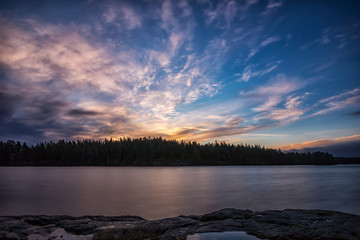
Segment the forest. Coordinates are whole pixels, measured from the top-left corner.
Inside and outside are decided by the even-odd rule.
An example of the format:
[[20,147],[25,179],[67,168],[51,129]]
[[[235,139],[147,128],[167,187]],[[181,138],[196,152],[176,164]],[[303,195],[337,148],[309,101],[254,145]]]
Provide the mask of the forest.
[[210,165],[314,165],[356,163],[360,163],[359,159],[345,158],[337,158],[328,153],[320,152],[309,153],[288,152],[262,147],[258,145],[237,144],[237,145],[220,142],[201,144],[194,142],[190,142],[171,140],[167,140],[160,137],[156,138],[121,138],[118,140],[106,139],[102,141],[92,140],[86,140],[70,141],[60,140],[57,142],[43,142],[28,146],[26,142],[22,143],[11,140],[4,142],[0,141],[0,165],[3,166],[187,166]]

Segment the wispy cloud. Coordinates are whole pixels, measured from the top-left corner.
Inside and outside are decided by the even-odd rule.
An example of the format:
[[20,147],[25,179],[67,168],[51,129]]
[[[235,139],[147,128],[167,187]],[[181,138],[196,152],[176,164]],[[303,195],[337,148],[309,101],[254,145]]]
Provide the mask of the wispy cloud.
[[304,86],[297,78],[290,78],[283,74],[278,74],[266,84],[255,89],[245,92],[244,91],[240,92],[240,97],[247,99],[247,98],[251,99],[249,108],[252,104],[251,110],[255,113],[251,118],[256,122],[267,122],[266,124],[272,125],[285,124],[298,120],[306,113],[306,109],[302,106],[305,96],[300,96],[294,93]]
[[283,74],[278,74],[273,78],[271,78],[268,84],[246,92],[242,91],[239,93],[243,96],[260,97],[269,96],[282,96],[286,94],[288,94],[302,87],[302,85],[297,78],[290,78]]
[[[305,110],[301,108],[302,101],[302,97],[298,96],[288,96],[285,103],[283,108],[275,108],[278,104],[279,99],[274,98],[270,98],[268,102],[260,107],[254,108],[254,111],[260,112],[264,112],[266,113],[259,115],[261,116],[256,117],[256,119],[269,119],[279,121],[294,121],[299,119],[305,112]],[[275,99],[275,101],[271,101],[274,100]]]
[[305,86],[303,82],[296,78],[290,78],[283,74],[279,74],[274,78],[272,78],[268,84],[249,91],[241,91],[240,96],[251,99],[252,111],[256,113],[252,118],[257,121],[264,120],[270,120],[285,123],[313,117],[325,114],[348,107],[355,106],[360,103],[360,90],[356,88],[356,89],[345,91],[339,94],[323,99],[318,100],[318,103],[311,106],[306,105],[306,98],[311,93],[305,92],[300,95],[296,92]]
[[[0,62],[6,65],[13,74],[11,81],[6,82],[7,100],[12,92],[17,92],[24,100],[13,115],[19,122],[43,133],[43,138],[76,138],[91,137],[95,138],[162,134],[156,126],[160,122],[163,126],[177,115],[176,106],[183,104],[188,104],[206,96],[213,96],[221,86],[209,77],[209,53],[199,57],[193,54],[180,55],[179,49],[186,45],[191,45],[193,26],[191,19],[192,10],[185,1],[176,5],[167,0],[161,7],[161,26],[168,34],[163,38],[164,46],[160,49],[144,49],[141,59],[132,49],[125,49],[110,45],[101,45],[97,38],[89,32],[84,37],[78,26],[54,25],[32,19],[13,21],[2,19],[2,25],[7,27],[2,33],[1,53]],[[126,22],[129,29],[142,26],[140,18],[127,6],[113,9],[107,9],[104,15],[105,24],[118,21]],[[172,13],[173,9],[182,11],[180,18]],[[187,59],[184,65],[176,62],[180,58]],[[65,132],[69,125],[78,127]],[[181,16],[188,21],[181,22]],[[158,119],[151,125],[153,118]],[[111,11],[121,11],[115,14]],[[214,48],[212,43],[208,48]],[[123,19],[118,19],[120,14]],[[3,117],[9,119],[9,115]]]
[[262,42],[261,43],[259,47],[264,47],[270,44],[281,40],[281,37],[277,36],[272,36],[274,37],[270,37],[266,39]]
[[360,24],[357,22],[360,21],[356,19],[352,21],[352,24],[348,24],[347,26],[339,26],[335,25],[328,27],[325,28],[321,30],[316,37],[315,40],[309,42],[301,46],[300,47],[301,50],[305,50],[311,47],[318,45],[324,45],[333,44],[338,47],[337,48],[341,49],[345,47],[350,43],[356,41],[360,38]]
[[269,37],[262,41],[259,45],[260,46],[250,49],[250,53],[248,55],[248,59],[252,58],[257,52],[259,52],[260,49],[265,47],[273,43],[280,41],[282,38],[278,36],[271,36],[273,37]]
[[103,16],[105,23],[110,24],[115,24],[118,28],[123,29],[130,29],[138,28],[142,26],[142,20],[140,15],[135,12],[133,8],[124,4],[117,4],[113,3],[113,4],[107,6],[105,12],[104,10]]
[[208,6],[209,5],[207,9],[205,9],[204,13],[206,17],[206,22],[207,24],[211,24],[215,22],[215,25],[220,28],[230,28],[234,18],[235,17],[238,10],[238,5],[236,1],[231,0],[229,1],[222,1],[218,3],[214,6],[214,4],[210,2],[209,2]]
[[295,149],[300,149],[312,147],[318,147],[331,145],[336,143],[345,142],[360,141],[360,135],[353,135],[351,136],[342,137],[331,139],[324,139],[312,141],[309,141],[297,144],[291,144],[286,146],[280,147],[280,148],[284,150]]
[[345,91],[337,95],[331,96],[331,97],[320,100],[319,102],[324,103],[332,103],[337,100],[340,100],[346,98],[360,95],[360,89],[356,88],[352,90]]
[[271,72],[277,68],[281,62],[280,60],[279,60],[275,62],[271,62],[267,64],[266,65],[263,69],[259,69],[256,65],[253,64],[247,65],[241,74],[235,74],[235,76],[239,76],[242,77],[238,80],[247,82],[248,81],[252,78],[256,77],[260,77]]
[[314,67],[312,71],[315,73],[330,69],[331,67],[335,65],[336,61],[333,60],[325,63],[322,63]]
[[360,157],[360,152],[358,147],[360,143],[360,135],[353,135],[351,136],[341,137],[330,139],[325,139],[310,141],[305,142],[296,144],[292,144],[278,147],[283,150],[299,151],[306,152],[324,151],[332,153],[336,156],[345,157]]
[[280,0],[276,1],[278,0],[269,0],[268,5],[267,3],[266,9],[262,14],[262,15],[266,15],[265,16],[270,14],[276,9],[282,7],[283,3],[284,2]]
[[315,112],[310,115],[310,117],[325,114],[329,112],[337,110],[342,109],[349,106],[359,104],[360,102],[360,89],[356,88],[355,89],[346,91],[334,96],[320,100],[319,99],[319,103],[315,106],[316,108]]
[[281,7],[283,5],[283,1],[280,1],[270,0],[268,3],[267,7],[265,8],[269,9]]

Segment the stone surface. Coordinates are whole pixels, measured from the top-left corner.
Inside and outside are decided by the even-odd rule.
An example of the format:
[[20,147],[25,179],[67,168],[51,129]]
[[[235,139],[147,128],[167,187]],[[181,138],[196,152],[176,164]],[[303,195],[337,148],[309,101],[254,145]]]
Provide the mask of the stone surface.
[[249,210],[231,209],[225,209],[199,216],[184,216],[148,221],[140,217],[132,216],[121,216],[117,217],[95,216],[74,217],[68,216],[14,216],[0,217],[0,239],[11,240],[19,240],[26,239],[30,236],[42,236],[46,239],[54,237],[54,233],[64,231],[72,236],[79,236],[79,239],[92,239],[96,240],[107,239],[119,239],[136,240],[141,239],[164,240],[185,240],[188,235],[207,232],[240,231],[245,231],[249,234],[260,238],[272,240],[293,239],[360,239],[360,216],[333,211],[315,210],[304,210],[288,209],[281,211],[270,210],[259,212],[254,212]]

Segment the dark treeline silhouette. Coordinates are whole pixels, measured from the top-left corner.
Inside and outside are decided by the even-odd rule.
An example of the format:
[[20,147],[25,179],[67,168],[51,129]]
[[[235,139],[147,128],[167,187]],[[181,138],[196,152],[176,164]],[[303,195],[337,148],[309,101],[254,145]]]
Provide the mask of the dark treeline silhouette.
[[236,145],[216,142],[203,145],[196,142],[189,142],[169,140],[161,138],[122,138],[119,140],[107,140],[101,141],[89,140],[48,142],[40,143],[30,146],[25,143],[16,142],[12,140],[5,142],[0,142],[0,165],[7,166],[159,166],[164,165],[168,166],[189,165],[278,165],[311,164],[315,165],[322,164],[353,163],[359,163],[359,159],[339,158],[335,158],[330,154],[322,152],[308,153],[303,153],[291,152],[285,153],[279,150],[265,148],[258,145],[252,146],[245,144]]

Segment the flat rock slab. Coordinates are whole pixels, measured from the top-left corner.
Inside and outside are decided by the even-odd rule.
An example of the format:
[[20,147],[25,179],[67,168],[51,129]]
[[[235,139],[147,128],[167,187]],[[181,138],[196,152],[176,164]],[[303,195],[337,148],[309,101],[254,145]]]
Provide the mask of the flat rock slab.
[[[157,220],[146,220],[140,217],[134,216],[109,217],[103,216],[86,216],[82,217],[33,215],[29,216],[10,216],[0,217],[0,239],[8,240],[37,239],[89,239],[100,240],[104,239],[133,240],[147,239],[156,240],[185,240],[187,236],[197,233],[233,231],[244,231],[259,238],[272,240],[299,239],[303,240],[310,239],[360,239],[360,216],[333,211],[319,210],[306,210],[288,209],[281,211],[268,211],[256,212],[248,210],[232,209],[223,209],[209,214],[197,216],[182,216]],[[63,233],[60,237],[55,234]]]

